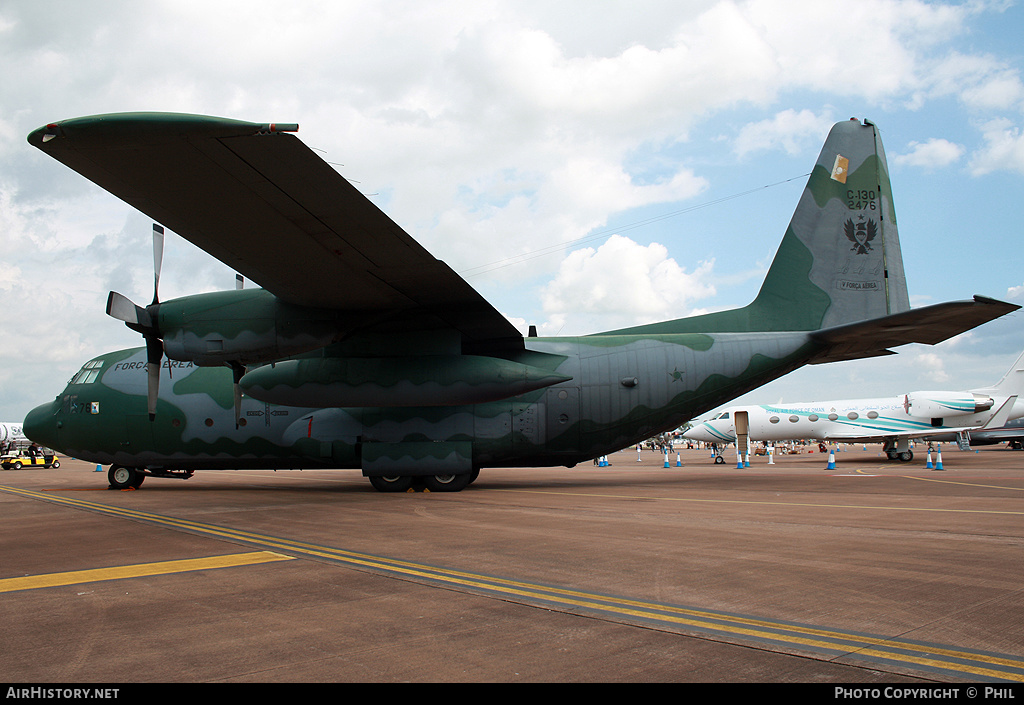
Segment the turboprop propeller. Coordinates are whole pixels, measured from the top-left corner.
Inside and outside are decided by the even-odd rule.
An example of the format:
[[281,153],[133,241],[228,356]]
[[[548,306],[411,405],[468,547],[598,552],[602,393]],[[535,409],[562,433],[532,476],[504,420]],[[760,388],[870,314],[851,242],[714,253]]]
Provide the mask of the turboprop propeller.
[[[163,226],[153,223],[154,294],[152,303],[145,307],[139,306],[120,293],[111,291],[108,296],[106,313],[114,318],[122,321],[130,328],[142,334],[146,344],[147,354],[147,372],[148,382],[147,397],[149,418],[154,421],[159,393],[159,379],[164,351],[163,334],[158,325],[160,304],[159,297],[159,284],[162,264],[165,234]],[[240,419],[242,391],[239,382],[247,370],[240,362],[230,362],[234,385],[234,412],[236,429]],[[236,289],[241,290],[245,283],[240,273],[236,278]]]
[[160,368],[164,351],[161,333],[157,324],[159,307],[159,281],[162,264],[164,241],[164,228],[154,223],[153,229],[154,279],[154,294],[152,303],[144,308],[136,304],[118,292],[111,291],[108,296],[106,313],[116,319],[123,321],[128,327],[141,333],[146,343],[148,387],[147,401],[150,420],[155,418],[156,406],[159,389]]

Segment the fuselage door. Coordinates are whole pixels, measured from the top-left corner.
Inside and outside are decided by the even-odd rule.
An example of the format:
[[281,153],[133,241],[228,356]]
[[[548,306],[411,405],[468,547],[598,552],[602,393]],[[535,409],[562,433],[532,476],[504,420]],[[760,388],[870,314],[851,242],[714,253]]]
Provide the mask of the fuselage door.
[[546,433],[546,446],[548,451],[557,454],[579,453],[580,439],[580,391],[578,387],[561,385],[547,389],[544,398],[544,422]]
[[737,449],[740,455],[744,457],[749,453],[749,420],[747,411],[737,411],[734,415],[734,426],[736,434]]
[[150,420],[148,414],[128,414],[124,417],[126,422],[125,435],[120,444],[120,451],[133,455],[153,450],[153,427],[154,421]]

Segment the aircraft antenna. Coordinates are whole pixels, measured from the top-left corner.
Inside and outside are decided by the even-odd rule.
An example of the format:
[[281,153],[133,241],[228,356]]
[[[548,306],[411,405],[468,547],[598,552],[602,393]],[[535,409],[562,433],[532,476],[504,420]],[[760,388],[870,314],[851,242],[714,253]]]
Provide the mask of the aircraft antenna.
[[562,242],[509,258],[461,270],[459,274],[466,277],[472,277],[524,262],[561,251],[566,247],[605,238],[614,234],[632,230],[654,223],[742,197],[770,188],[786,184],[799,179],[810,177],[809,172],[804,174],[699,204],[611,229],[602,231],[579,238]]

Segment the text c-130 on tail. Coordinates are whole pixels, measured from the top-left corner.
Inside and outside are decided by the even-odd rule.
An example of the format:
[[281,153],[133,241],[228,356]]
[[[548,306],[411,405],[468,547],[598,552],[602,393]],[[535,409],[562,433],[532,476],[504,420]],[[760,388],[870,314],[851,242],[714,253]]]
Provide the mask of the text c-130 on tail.
[[[29,142],[237,270],[260,287],[158,300],[142,307],[111,291],[107,312],[142,334],[146,347],[107,353],[87,362],[54,401],[31,410],[23,424],[30,439],[83,460],[109,465],[112,487],[137,487],[145,476],[188,477],[197,469],[254,468],[359,468],[379,491],[406,491],[418,477],[433,491],[462,490],[486,467],[573,466],[677,426],[803,365],[890,354],[888,348],[912,342],[934,344],[1020,307],[982,297],[910,310],[886,162],[877,128],[867,121],[842,121],[832,128],[757,298],[743,308],[572,338],[523,336],[457,274],[427,251],[291,133],[298,127],[177,114],[133,113],[94,116],[51,123],[29,134]],[[159,280],[163,235],[154,231],[156,284]]]

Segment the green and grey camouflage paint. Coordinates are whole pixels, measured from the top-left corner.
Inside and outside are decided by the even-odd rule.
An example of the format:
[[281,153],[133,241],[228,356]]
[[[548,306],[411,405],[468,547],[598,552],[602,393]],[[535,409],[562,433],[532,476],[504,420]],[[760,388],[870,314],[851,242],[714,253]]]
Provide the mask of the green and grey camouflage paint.
[[[147,416],[146,348],[113,352],[90,361],[54,401],[31,411],[24,426],[31,439],[79,458],[153,474],[219,468],[360,468],[379,489],[405,489],[416,475],[425,477],[432,489],[460,490],[484,467],[574,465],[661,433],[807,363],[889,353],[885,347],[919,340],[938,341],[1016,308],[988,300],[954,304],[926,316],[910,312],[886,162],[875,126],[850,120],[832,128],[757,298],[739,309],[574,338],[509,338],[507,323],[447,268],[432,271],[450,290],[424,280],[410,287],[411,266],[373,270],[409,295],[434,285],[418,305],[388,313],[361,290],[358,305],[331,304],[330,295],[345,301],[345,290],[315,296],[273,281],[285,294],[257,288],[186,297],[154,306],[165,353],[154,420]],[[146,197],[103,181],[108,153],[102,147],[117,141],[119,120],[126,123],[126,138],[145,145],[176,117],[102,116],[46,126],[28,140],[144,210]],[[269,135],[255,124],[213,120],[206,135],[201,117],[184,116],[181,131],[223,162],[216,139],[253,160],[260,140],[284,160],[308,159],[292,135]],[[346,234],[351,243],[380,223],[412,251],[419,246],[383,216],[346,191],[360,225]],[[209,224],[178,221],[179,233],[213,251],[229,247],[229,236],[217,241]],[[246,369],[237,384],[245,393],[236,419],[232,367]],[[95,127],[97,144],[61,146]],[[939,333],[920,329],[940,315],[949,321]],[[175,218],[174,204],[145,211]],[[253,258],[258,272],[261,240],[255,237]]]

